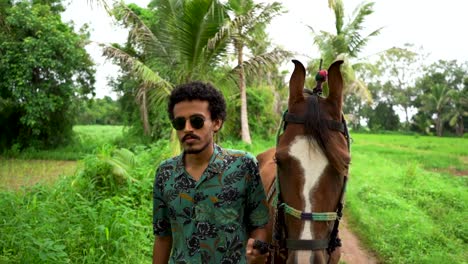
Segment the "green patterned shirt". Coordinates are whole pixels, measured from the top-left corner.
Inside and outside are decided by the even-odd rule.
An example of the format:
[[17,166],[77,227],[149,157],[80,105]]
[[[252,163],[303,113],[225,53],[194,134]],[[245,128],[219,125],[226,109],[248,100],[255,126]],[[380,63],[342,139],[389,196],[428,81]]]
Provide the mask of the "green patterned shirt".
[[214,152],[206,169],[199,180],[195,181],[186,171],[183,162],[183,154],[162,162],[156,172],[153,197],[153,229],[155,236],[172,236],[172,251],[169,263],[246,263],[245,253],[248,233],[254,229],[264,226],[268,221],[268,208],[255,157],[248,153],[242,151],[223,149],[215,144]]

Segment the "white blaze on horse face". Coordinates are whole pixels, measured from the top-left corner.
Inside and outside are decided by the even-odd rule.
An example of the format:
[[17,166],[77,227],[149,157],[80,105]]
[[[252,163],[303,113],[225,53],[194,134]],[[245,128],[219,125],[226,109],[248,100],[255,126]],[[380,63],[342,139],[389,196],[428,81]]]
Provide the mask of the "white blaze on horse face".
[[[305,136],[297,136],[291,145],[288,154],[298,160],[303,171],[305,180],[303,191],[303,197],[305,200],[305,212],[311,212],[314,203],[311,190],[315,188],[324,170],[328,164],[328,160],[319,146],[317,142],[313,138],[310,142]],[[304,228],[301,233],[300,239],[314,239],[314,235],[311,226],[311,221],[304,221]],[[309,258],[313,251],[306,250],[308,251],[300,251],[299,254],[301,258],[305,257]]]

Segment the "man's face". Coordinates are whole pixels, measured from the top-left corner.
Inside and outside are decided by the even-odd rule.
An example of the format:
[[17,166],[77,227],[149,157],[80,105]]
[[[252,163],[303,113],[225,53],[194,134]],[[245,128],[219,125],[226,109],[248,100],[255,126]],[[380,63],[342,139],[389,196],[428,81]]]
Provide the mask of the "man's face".
[[[181,130],[176,130],[178,138],[186,154],[197,154],[210,147],[213,142],[214,133],[220,129],[222,121],[218,120],[211,120],[211,116],[208,108],[209,104],[207,101],[195,100],[190,101],[183,101],[175,104],[173,111],[174,115],[174,120],[179,119],[178,121],[182,124],[185,118],[185,125]],[[199,127],[201,123],[203,123],[203,126]],[[205,120],[201,122],[201,119]]]

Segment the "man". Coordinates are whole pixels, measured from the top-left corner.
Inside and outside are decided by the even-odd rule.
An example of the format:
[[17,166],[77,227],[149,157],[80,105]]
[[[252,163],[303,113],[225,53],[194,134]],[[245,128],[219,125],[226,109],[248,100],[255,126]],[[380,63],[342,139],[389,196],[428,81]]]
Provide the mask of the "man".
[[183,149],[183,154],[162,162],[156,172],[153,199],[153,228],[155,236],[153,252],[153,263],[243,263],[266,259],[253,246],[255,240],[266,241],[265,226],[268,221],[268,211],[265,194],[261,183],[256,160],[251,154],[241,151],[224,149],[214,143],[214,134],[220,130],[226,117],[226,104],[222,94],[211,85],[200,82],[193,82],[176,87],[171,94],[168,105],[168,113]]

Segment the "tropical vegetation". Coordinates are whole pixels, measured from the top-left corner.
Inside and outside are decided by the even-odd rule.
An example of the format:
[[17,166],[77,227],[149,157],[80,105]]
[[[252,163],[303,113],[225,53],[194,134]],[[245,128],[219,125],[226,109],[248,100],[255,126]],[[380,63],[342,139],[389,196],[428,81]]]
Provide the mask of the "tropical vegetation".
[[[76,173],[58,177],[53,173],[40,168],[40,163],[0,160],[0,205],[2,209],[0,213],[0,262],[5,263],[147,263],[151,258],[152,239],[151,228],[151,193],[154,170],[161,160],[171,156],[171,151],[167,141],[135,146],[130,149],[113,147],[110,143],[97,148],[95,154],[87,155],[76,167]],[[344,217],[350,226],[383,263],[457,263],[467,255],[466,237],[468,231],[464,223],[468,197],[465,190],[467,185],[467,140],[460,138],[445,138],[425,136],[360,134],[352,132],[352,163],[346,197]],[[245,149],[257,154],[274,144],[274,137],[254,138],[252,145],[240,142],[219,142],[226,147]],[[5,169],[15,165],[21,166],[22,179],[17,179]],[[80,128],[80,133],[93,134],[103,138],[98,129]]]
[[[225,147],[243,149],[257,154],[275,144],[275,135],[288,94],[286,79],[290,73],[280,71],[281,64],[295,55],[274,45],[267,34],[268,23],[287,10],[279,3],[248,0],[153,0],[145,7],[117,1],[91,0],[86,3],[104,7],[117,22],[130,31],[125,43],[101,43],[104,55],[120,67],[122,74],[109,82],[117,97],[95,98],[95,66],[85,49],[90,39],[88,26],[78,29],[62,20],[59,14],[67,8],[60,0],[0,0],[0,208],[0,263],[147,263],[151,257],[151,193],[154,170],[159,163],[179,151],[166,111],[166,97],[177,84],[193,80],[210,81],[226,96],[229,118],[215,140]],[[343,0],[328,0],[329,6],[333,13],[336,32],[319,32],[310,27],[320,52],[308,64],[307,86],[312,88],[320,57],[325,68],[336,59],[345,59],[343,70],[347,89],[344,102],[344,112],[351,129],[352,143],[352,161],[345,213],[346,220],[363,241],[385,263],[456,263],[467,259],[467,231],[465,223],[468,149],[465,130],[468,119],[468,62],[439,60],[428,64],[424,50],[411,44],[383,51],[373,57],[362,58],[362,52],[369,40],[379,37],[380,25],[366,34],[365,23],[373,14],[374,2],[362,2],[349,17],[345,12]]]

